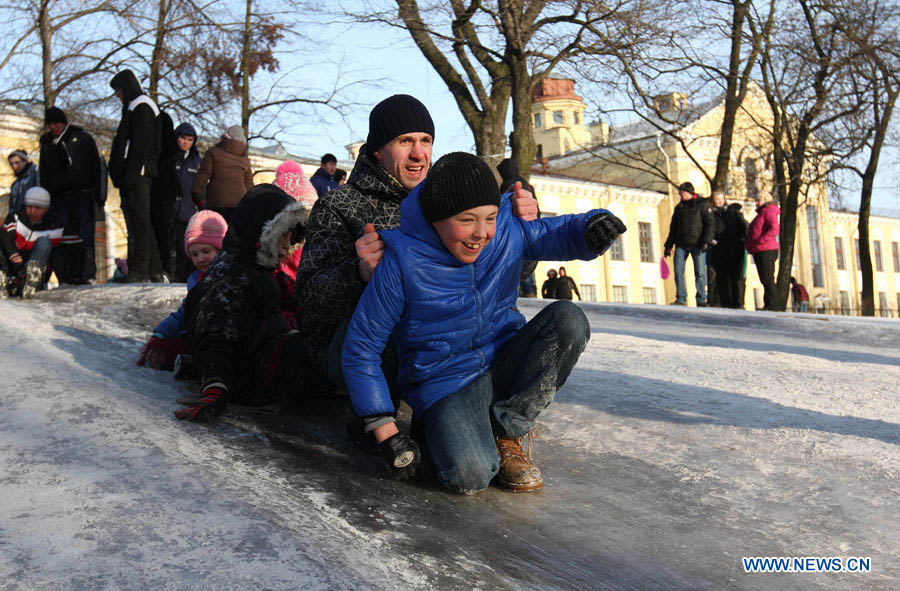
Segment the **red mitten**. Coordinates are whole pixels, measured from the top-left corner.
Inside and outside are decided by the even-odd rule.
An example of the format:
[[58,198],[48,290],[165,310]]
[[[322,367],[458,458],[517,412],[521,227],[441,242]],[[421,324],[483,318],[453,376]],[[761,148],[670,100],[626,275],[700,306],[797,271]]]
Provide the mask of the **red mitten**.
[[208,386],[203,392],[201,399],[197,404],[175,412],[176,419],[198,422],[206,421],[214,419],[220,415],[225,409],[227,405],[226,396],[227,391],[217,386]]

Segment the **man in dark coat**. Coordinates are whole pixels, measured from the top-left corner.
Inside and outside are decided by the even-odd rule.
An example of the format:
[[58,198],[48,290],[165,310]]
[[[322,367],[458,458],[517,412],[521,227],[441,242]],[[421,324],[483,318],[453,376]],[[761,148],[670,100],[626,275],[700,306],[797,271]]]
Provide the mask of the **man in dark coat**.
[[108,171],[113,184],[120,190],[122,208],[128,232],[129,252],[128,256],[129,282],[159,281],[163,279],[160,259],[151,220],[151,183],[158,173],[158,161],[161,147],[159,113],[157,105],[143,91],[134,73],[129,70],[123,70],[112,78],[110,85],[123,104],[122,115],[111,149]]
[[581,299],[580,293],[573,278],[567,275],[565,267],[559,267],[559,276],[556,282],[555,290],[557,299],[570,300],[571,302],[573,291],[580,301]]
[[336,158],[333,154],[327,153],[321,157],[320,166],[313,175],[310,180],[318,195],[320,197],[337,188],[341,184],[336,176],[337,166]]
[[221,252],[185,300],[185,319],[195,366],[202,379],[202,397],[198,403],[175,414],[179,418],[189,420],[208,420],[222,413],[228,401],[256,406],[285,401],[301,393],[305,353],[298,333],[290,329],[279,307],[281,292],[271,273],[287,253],[291,242],[301,242],[309,212],[274,184],[259,184],[249,191],[234,210]]
[[151,186],[151,219],[162,269],[166,280],[173,281],[175,276],[176,254],[176,242],[174,221],[175,217],[175,199],[179,192],[178,181],[175,171],[175,164],[179,152],[172,118],[162,110],[159,116],[161,145],[157,177],[153,179]]
[[741,308],[742,304],[739,289],[747,230],[747,224],[740,212],[740,207],[726,206],[724,192],[716,191],[712,195],[716,229],[714,244],[709,252],[709,264],[714,269],[720,306],[728,308]]
[[39,186],[39,174],[37,165],[31,162],[26,151],[19,149],[10,153],[8,157],[8,161],[15,177],[10,189],[8,211],[14,211],[24,206],[24,196],[28,189],[32,187]]
[[708,201],[699,197],[695,192],[692,183],[686,182],[679,186],[680,203],[675,207],[671,221],[669,234],[665,243],[665,257],[671,256],[674,246],[674,274],[676,285],[676,305],[687,305],[687,291],[684,274],[687,256],[690,255],[693,261],[696,284],[696,306],[703,307],[707,305],[706,285],[707,281],[706,256],[714,237],[715,227],[715,219]]
[[63,222],[67,234],[73,234],[82,237],[79,243],[60,247],[59,266],[55,271],[60,282],[76,284],[94,282],[96,273],[94,241],[95,233],[95,204],[102,205],[106,195],[100,195],[102,186],[101,169],[101,159],[95,140],[83,128],[69,124],[65,113],[57,107],[51,107],[45,111],[45,122],[50,131],[40,137],[40,183],[50,192],[53,212]]
[[[182,248],[177,248],[177,245],[183,244],[185,232],[190,219],[198,210],[197,206],[192,199],[191,192],[192,186],[197,176],[202,158],[196,146],[197,134],[193,126],[188,123],[182,123],[174,130],[178,150],[176,154],[173,167],[176,180],[175,212],[174,229],[176,249],[175,281],[184,282],[193,271],[193,265]],[[205,198],[205,189],[201,196],[201,203]]]
[[547,271],[548,279],[543,282],[541,290],[541,296],[545,299],[557,299],[557,292],[556,288],[558,280],[556,269],[551,269]]

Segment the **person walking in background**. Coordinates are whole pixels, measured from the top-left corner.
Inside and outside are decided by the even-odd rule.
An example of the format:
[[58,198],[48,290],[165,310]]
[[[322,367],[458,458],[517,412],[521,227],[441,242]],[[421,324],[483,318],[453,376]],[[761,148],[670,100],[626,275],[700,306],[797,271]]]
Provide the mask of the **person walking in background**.
[[39,171],[37,166],[29,160],[27,152],[21,149],[13,151],[9,154],[8,159],[9,164],[15,176],[14,180],[11,187],[9,199],[8,211],[15,211],[24,207],[24,196],[28,189],[39,185]]
[[574,280],[572,277],[568,276],[565,267],[559,267],[559,276],[557,280],[555,290],[557,299],[572,300],[572,293],[573,291],[580,301],[581,299],[580,293]]
[[664,253],[666,257],[671,256],[674,246],[674,273],[676,285],[676,299],[672,304],[687,305],[687,290],[684,275],[686,260],[689,254],[693,260],[696,285],[696,303],[699,308],[707,305],[706,285],[707,281],[706,256],[714,236],[715,228],[715,220],[708,201],[699,197],[694,191],[693,185],[688,181],[679,186],[681,201],[674,209]]
[[151,187],[151,218],[165,282],[173,281],[176,273],[175,214],[175,200],[179,190],[175,169],[175,165],[179,152],[172,119],[167,113],[161,112],[159,117],[161,144],[158,175],[153,181]]
[[764,289],[764,305],[763,310],[773,311],[777,310],[777,295],[774,276],[776,263],[779,254],[780,208],[772,199],[771,194],[761,191],[756,198],[757,212],[755,217],[749,225],[747,240],[747,252],[753,256],[759,277]]
[[192,197],[195,204],[201,204],[203,191],[206,189],[205,208],[215,211],[229,221],[231,213],[243,197],[254,185],[250,161],[248,155],[248,144],[244,130],[239,124],[228,128],[217,144],[208,150],[201,163],[191,190]]
[[549,269],[547,272],[548,279],[543,282],[541,290],[541,297],[544,299],[557,299],[557,293],[556,288],[558,280],[558,272],[554,269]]
[[159,109],[153,100],[145,94],[133,72],[126,69],[114,76],[109,84],[123,105],[121,118],[112,145],[108,170],[112,182],[120,191],[121,203],[128,234],[128,253],[129,282],[162,281],[162,270],[151,220],[151,180],[157,176],[160,147]]
[[738,282],[741,277],[747,230],[747,224],[740,212],[740,203],[726,206],[724,192],[716,190],[712,196],[713,204],[712,208],[716,223],[716,231],[713,245],[709,252],[709,266],[714,268],[720,307],[737,308],[742,307]]
[[311,182],[320,197],[337,188],[340,184],[336,177],[337,163],[336,158],[333,154],[327,153],[322,156],[320,161],[321,165],[312,176]]
[[796,278],[791,277],[790,280],[792,299],[792,308],[794,312],[798,312],[805,313],[809,311],[809,295],[805,287],[801,284],[797,282]]
[[[174,231],[176,244],[181,244],[184,240],[185,234],[189,221],[198,209],[191,196],[191,190],[202,159],[196,147],[197,133],[191,124],[183,122],[174,130],[178,151],[175,156],[173,167],[176,180],[176,185]],[[174,282],[185,282],[193,270],[194,265],[183,249],[176,247],[176,257]],[[201,204],[205,197],[205,190],[200,197]]]

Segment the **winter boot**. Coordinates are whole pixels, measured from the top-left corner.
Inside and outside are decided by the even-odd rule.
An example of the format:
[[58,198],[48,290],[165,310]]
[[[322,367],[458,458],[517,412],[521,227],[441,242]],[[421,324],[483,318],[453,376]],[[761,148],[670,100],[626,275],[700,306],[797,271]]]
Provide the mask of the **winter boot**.
[[[544,484],[541,472],[532,462],[530,456],[532,439],[540,438],[540,433],[535,426],[526,436],[515,438],[511,438],[500,436],[496,437],[497,450],[500,457],[500,470],[495,478],[495,484],[502,488],[515,492],[522,492],[536,490],[542,488]],[[522,440],[527,436],[529,440],[529,448],[527,456],[522,447]]]
[[22,299],[31,299],[40,285],[42,277],[43,271],[37,261],[28,261],[25,271],[25,281],[22,290]]
[[0,270],[0,299],[8,299],[9,293],[7,286],[7,276],[4,270]]

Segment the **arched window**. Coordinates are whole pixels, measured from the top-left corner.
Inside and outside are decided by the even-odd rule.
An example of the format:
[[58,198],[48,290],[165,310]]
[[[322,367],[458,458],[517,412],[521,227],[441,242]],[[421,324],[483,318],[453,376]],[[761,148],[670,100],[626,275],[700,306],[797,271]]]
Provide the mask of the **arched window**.
[[745,185],[747,197],[749,199],[756,199],[759,194],[757,160],[754,158],[745,158],[744,161]]

